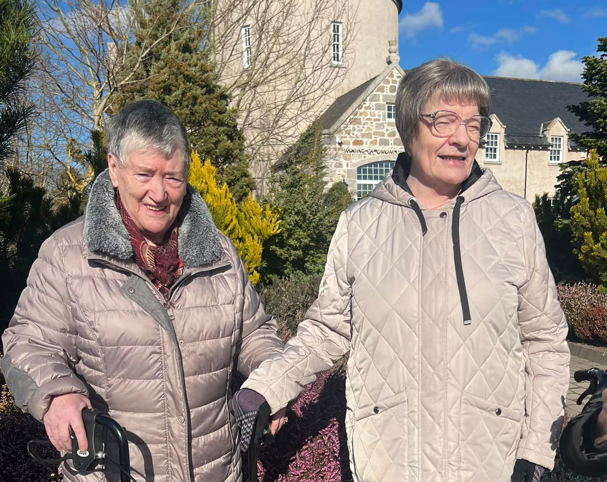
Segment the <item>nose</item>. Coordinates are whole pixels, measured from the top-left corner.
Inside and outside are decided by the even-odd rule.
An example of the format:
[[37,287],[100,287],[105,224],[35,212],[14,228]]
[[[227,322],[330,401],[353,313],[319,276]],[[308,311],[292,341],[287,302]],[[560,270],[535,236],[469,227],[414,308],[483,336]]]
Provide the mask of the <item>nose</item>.
[[153,176],[152,180],[149,186],[148,196],[153,202],[158,204],[162,203],[165,199],[167,195],[165,187],[165,182],[163,176]]
[[465,148],[470,142],[470,137],[468,133],[466,125],[461,122],[456,130],[452,135],[449,140],[452,145],[454,145]]

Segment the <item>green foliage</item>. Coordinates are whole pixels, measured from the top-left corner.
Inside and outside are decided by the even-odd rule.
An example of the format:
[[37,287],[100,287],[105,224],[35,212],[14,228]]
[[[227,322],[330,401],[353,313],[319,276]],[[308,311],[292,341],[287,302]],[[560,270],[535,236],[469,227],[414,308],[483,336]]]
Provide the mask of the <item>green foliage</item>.
[[238,205],[226,183],[218,184],[217,171],[208,159],[203,165],[197,153],[193,152],[191,158],[191,164],[188,182],[200,193],[208,208],[218,229],[232,240],[242,260],[250,281],[255,285],[259,280],[258,268],[262,261],[263,246],[265,241],[280,231],[280,225],[279,214],[266,205],[265,209],[249,194],[245,200]]
[[577,194],[580,200],[571,209],[571,227],[574,252],[578,257],[588,276],[592,280],[607,286],[607,216],[605,211],[607,207],[607,167],[600,166],[597,152],[592,150],[584,163],[587,169],[574,175],[577,188]]
[[302,278],[323,273],[328,249],[341,212],[353,201],[344,183],[337,183],[327,191],[327,182],[323,179],[324,169],[323,158],[326,153],[320,137],[320,129],[317,124],[312,124],[302,135],[298,141],[285,155],[280,166],[282,172],[276,173],[270,181],[270,204],[281,212],[281,232],[272,239],[262,272],[262,278],[267,282],[277,277],[287,277],[291,276]]
[[32,6],[27,1],[17,0],[0,0],[0,162],[13,154],[12,143],[15,137],[26,127],[28,118],[33,114],[33,107],[24,100],[25,83],[33,71],[35,64],[35,55],[29,44],[34,34],[35,15]]
[[80,199],[76,198],[56,211],[52,209],[52,200],[48,197],[45,189],[34,184],[33,180],[12,168],[8,168],[6,172],[8,183],[8,187],[5,192],[0,192],[0,291],[3,295],[0,299],[0,333],[4,330],[13,313],[20,294],[25,286],[30,267],[36,258],[41,244],[55,230],[81,215]]
[[579,172],[585,171],[586,167],[582,161],[573,161],[561,164],[554,197],[549,200],[547,192],[542,196],[536,196],[534,208],[539,227],[545,242],[548,262],[556,281],[576,282],[584,279],[585,275],[578,258],[573,252],[573,247],[571,239],[570,210],[575,203],[577,198],[574,175]]
[[592,130],[579,135],[573,133],[569,134],[573,141],[589,150],[594,148],[603,162],[607,162],[607,37],[598,38],[598,45],[597,52],[602,53],[598,56],[586,56],[582,58],[585,65],[583,74],[584,82],[582,89],[589,95],[590,100],[568,107],[570,111],[574,113]]
[[129,48],[128,54],[137,59],[153,40],[157,43],[145,58],[131,83],[120,94],[116,109],[129,101],[139,99],[155,99],[169,107],[184,123],[188,129],[192,146],[203,159],[209,159],[218,170],[221,181],[226,182],[237,202],[242,201],[256,187],[248,169],[248,159],[244,152],[244,139],[237,126],[237,112],[229,107],[229,97],[217,81],[212,64],[207,55],[200,47],[206,35],[206,23],[200,20],[206,13],[204,8],[192,9],[175,0],[154,0],[147,2],[133,2],[132,7],[137,19],[137,28],[134,34],[134,42]]

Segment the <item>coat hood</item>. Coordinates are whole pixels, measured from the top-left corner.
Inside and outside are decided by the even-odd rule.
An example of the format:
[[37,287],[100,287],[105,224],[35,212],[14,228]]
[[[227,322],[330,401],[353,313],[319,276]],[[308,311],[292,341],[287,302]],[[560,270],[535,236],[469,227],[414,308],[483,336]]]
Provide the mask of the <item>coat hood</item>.
[[[400,205],[411,206],[410,201],[415,199],[406,182],[411,166],[411,157],[406,153],[401,153],[398,157],[393,171],[382,180],[370,194],[370,196],[389,203]],[[464,202],[469,202],[487,195],[491,193],[502,189],[490,170],[482,169],[475,160],[473,166],[471,173],[467,179],[463,182],[459,195],[464,198]],[[421,206],[422,210],[426,209]]]
[[[130,237],[123,223],[115,203],[115,192],[107,169],[98,176],[93,185],[85,211],[83,234],[85,247],[92,252],[105,254],[123,260],[130,259],[133,255]],[[214,264],[222,258],[223,252],[218,233],[208,208],[200,196],[192,186],[188,184],[187,192],[177,219],[179,228],[178,245],[178,253],[186,268],[192,268]]]

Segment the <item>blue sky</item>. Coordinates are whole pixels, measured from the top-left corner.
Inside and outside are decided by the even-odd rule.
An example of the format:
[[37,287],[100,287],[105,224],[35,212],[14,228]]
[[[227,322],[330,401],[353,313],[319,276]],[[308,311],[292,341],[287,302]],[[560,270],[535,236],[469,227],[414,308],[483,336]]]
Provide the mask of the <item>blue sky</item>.
[[607,36],[607,0],[578,0],[574,1],[556,0],[439,0],[431,2],[416,0],[404,0],[399,22],[399,42],[400,66],[406,70],[438,56],[447,56],[468,65],[483,75],[495,75],[513,77],[581,82],[582,56],[596,54],[597,38]]

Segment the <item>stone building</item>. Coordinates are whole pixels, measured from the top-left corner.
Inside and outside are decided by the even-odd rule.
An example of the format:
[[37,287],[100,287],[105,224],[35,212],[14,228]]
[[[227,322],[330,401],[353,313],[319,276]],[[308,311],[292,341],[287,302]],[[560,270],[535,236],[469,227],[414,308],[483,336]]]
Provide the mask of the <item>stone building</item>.
[[[580,103],[587,98],[580,88],[580,84],[492,77],[485,77],[492,94],[492,127],[477,155],[477,160],[482,167],[491,169],[503,188],[533,201],[536,194],[553,193],[561,162],[584,158],[587,153],[569,139],[569,132],[582,133],[584,125],[567,109],[568,105]],[[397,156],[404,148],[396,130],[394,104],[397,85],[402,76],[407,74],[395,63],[396,58],[390,58],[382,73],[337,98],[320,117],[324,143],[327,147],[327,175],[330,182],[342,181],[347,184],[354,198],[366,196],[392,167]]]
[[[356,199],[368,194],[391,168],[397,155],[404,149],[395,127],[394,107],[397,84],[405,73],[398,65],[398,19],[403,0],[259,0],[222,0],[217,4],[225,6],[225,21],[220,25],[229,26],[229,34],[221,36],[227,42],[218,52],[217,64],[223,66],[219,77],[225,85],[246,85],[241,93],[237,87],[231,95],[238,100],[244,134],[251,143],[255,140],[263,147],[252,150],[252,172],[257,181],[258,194],[263,194],[267,179],[280,164],[280,157],[314,119],[319,118],[327,151],[327,177],[330,182],[345,181]],[[485,77],[492,93],[492,128],[477,156],[481,166],[492,170],[503,187],[532,201],[536,194],[553,193],[561,162],[585,157],[585,152],[570,141],[569,132],[583,133],[584,127],[566,107],[587,99],[579,84],[491,77]],[[306,70],[314,71],[314,75],[300,76]]]
[[271,173],[270,167],[313,121],[338,97],[375,77],[384,70],[390,48],[396,55],[398,35],[398,19],[403,0],[219,0],[217,4],[216,49],[215,61],[220,81],[230,93],[240,116],[239,120],[250,149],[253,176],[258,180],[258,190],[262,194],[265,181]]

